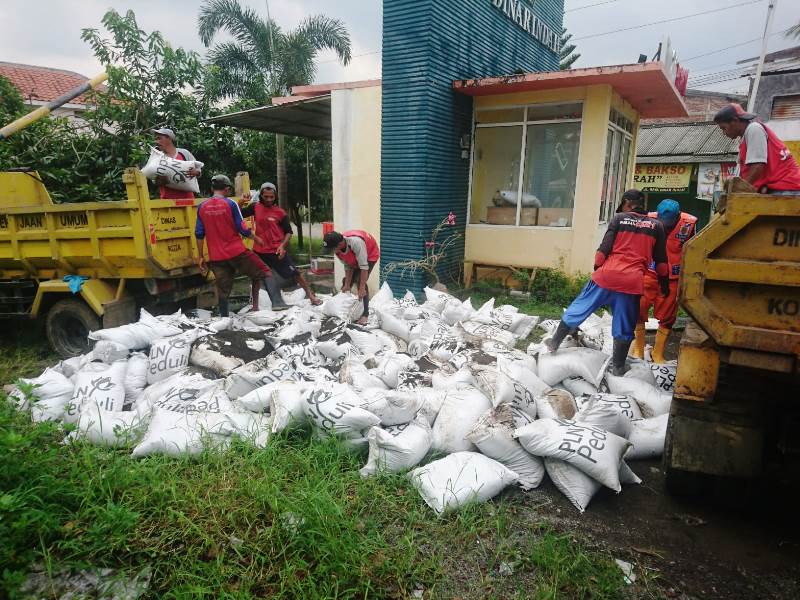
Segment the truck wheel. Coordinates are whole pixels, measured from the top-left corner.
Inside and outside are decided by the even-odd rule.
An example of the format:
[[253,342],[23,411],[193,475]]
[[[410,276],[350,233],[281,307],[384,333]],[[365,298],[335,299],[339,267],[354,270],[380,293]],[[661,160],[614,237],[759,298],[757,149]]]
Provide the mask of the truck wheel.
[[83,302],[75,299],[63,299],[54,304],[47,314],[46,323],[46,331],[49,342],[56,353],[65,358],[79,355],[88,352],[90,348],[88,337],[90,332],[101,328],[99,317]]

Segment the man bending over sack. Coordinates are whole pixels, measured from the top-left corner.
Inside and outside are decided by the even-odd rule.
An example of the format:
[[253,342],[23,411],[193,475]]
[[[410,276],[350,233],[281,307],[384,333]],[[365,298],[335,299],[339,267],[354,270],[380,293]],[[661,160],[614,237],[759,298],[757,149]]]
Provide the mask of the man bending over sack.
[[[341,291],[346,292],[351,290],[353,284],[357,283],[357,294],[359,299],[363,299],[364,311],[358,323],[362,325],[367,324],[369,309],[369,293],[367,282],[372,270],[380,257],[380,250],[375,238],[368,233],[360,230],[353,230],[340,233],[332,231],[324,235],[324,249],[333,251],[346,267]],[[360,272],[357,281],[353,280],[356,271]]]
[[306,295],[313,305],[319,305],[323,303],[316,296],[302,274],[297,268],[286,250],[293,233],[287,214],[283,209],[276,205],[277,190],[274,184],[266,182],[261,185],[258,198],[254,202],[242,208],[242,214],[245,218],[250,217],[255,217],[255,230],[264,244],[255,243],[253,249],[267,266],[283,278],[297,284],[305,291]]
[[252,282],[252,304],[254,311],[258,309],[259,290],[263,281],[266,285],[271,298],[280,298],[280,290],[275,290],[270,270],[256,254],[244,246],[241,237],[252,238],[258,244],[263,244],[263,240],[248,229],[243,222],[242,215],[237,203],[228,197],[233,188],[230,179],[224,175],[215,175],[211,181],[213,196],[199,205],[195,233],[198,243],[198,265],[202,271],[206,270],[204,255],[204,246],[207,241],[209,265],[215,277],[215,283],[218,295],[220,316],[229,316],[229,299],[235,276],[239,274],[249,277]]
[[666,233],[666,248],[669,271],[669,295],[661,297],[657,275],[652,264],[645,275],[644,284],[644,293],[641,297],[639,319],[636,327],[635,338],[631,352],[632,357],[643,358],[645,342],[645,323],[648,319],[650,308],[654,307],[654,317],[660,321],[652,356],[654,363],[665,363],[664,352],[667,339],[676,320],[678,308],[678,288],[680,273],[683,244],[694,235],[697,218],[690,214],[681,212],[679,202],[667,198],[659,203],[657,211],[647,214],[651,218],[657,218],[662,224]]
[[619,211],[611,220],[595,257],[594,272],[591,279],[565,312],[553,337],[545,342],[550,352],[555,352],[568,333],[579,326],[586,318],[601,306],[610,305],[613,314],[612,333],[614,339],[611,372],[615,375],[622,375],[625,371],[625,361],[632,341],[639,311],[640,297],[644,291],[644,275],[650,264],[654,262],[662,295],[666,297],[669,293],[669,283],[664,228],[658,220],[648,217],[644,205],[644,195],[637,189],[625,191]]

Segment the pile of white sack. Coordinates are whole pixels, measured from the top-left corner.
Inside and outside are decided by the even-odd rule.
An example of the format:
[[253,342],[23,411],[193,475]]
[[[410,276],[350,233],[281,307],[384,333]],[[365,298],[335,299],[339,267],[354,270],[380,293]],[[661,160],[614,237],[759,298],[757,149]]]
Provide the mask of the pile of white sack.
[[546,474],[581,512],[601,486],[620,492],[621,484],[641,482],[624,461],[656,457],[662,453],[676,366],[634,362],[624,377],[608,375],[611,317],[591,317],[554,355],[533,343],[526,353],[514,347],[538,326],[550,335],[559,322],[544,321],[490,301],[479,308],[445,293],[426,288],[426,301],[420,305],[411,292],[397,300],[386,283],[372,299],[368,325],[355,325],[363,305],[353,294],[336,294],[316,308],[298,292],[285,295],[292,308],[283,312],[248,309],[229,318],[213,317],[206,311],[153,317],[143,310],[138,322],[89,334],[95,345],[91,353],[58,363],[34,379],[23,380],[10,392],[21,410],[29,410],[34,421],[54,420],[74,425],[65,440],[132,448],[132,456],[197,454],[210,446],[224,446],[237,436],[263,447],[271,436],[291,427],[310,427],[319,437],[336,436],[367,455],[361,476],[406,471],[427,504],[440,513],[468,502],[488,500],[510,484],[528,490],[538,487]]

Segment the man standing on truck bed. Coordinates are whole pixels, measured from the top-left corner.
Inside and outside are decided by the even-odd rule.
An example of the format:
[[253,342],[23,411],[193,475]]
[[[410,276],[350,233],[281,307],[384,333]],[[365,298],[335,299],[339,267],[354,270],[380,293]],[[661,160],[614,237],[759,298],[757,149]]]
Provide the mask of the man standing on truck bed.
[[[183,148],[176,148],[175,143],[176,137],[174,131],[168,128],[153,129],[155,136],[155,142],[159,149],[167,155],[168,157],[186,161],[194,161],[196,160],[192,153]],[[162,176],[155,179],[159,183],[160,199],[194,199],[195,197],[193,192],[186,190],[180,190],[171,188],[166,185],[167,178]],[[186,173],[190,177],[199,177],[201,173],[200,169],[193,167]]]
[[759,193],[790,195],[800,194],[800,168],[789,150],[771,129],[756,119],[756,115],[744,111],[739,104],[730,103],[715,114],[714,120],[726,136],[732,139],[741,138],[739,149],[739,176],[755,187]]
[[550,352],[555,352],[565,337],[599,307],[609,305],[613,313],[612,334],[614,339],[611,372],[615,375],[624,375],[626,358],[634,335],[634,330],[639,312],[640,297],[644,291],[644,275],[650,264],[654,262],[662,295],[666,297],[669,293],[668,267],[666,254],[664,227],[658,220],[648,217],[644,205],[644,194],[636,188],[624,192],[621,210],[609,222],[608,228],[596,253],[592,278],[563,314],[559,325],[552,338],[545,342]]
[[648,319],[650,308],[653,307],[655,317],[659,322],[652,358],[655,363],[665,363],[664,351],[668,337],[676,320],[678,309],[678,292],[683,246],[695,233],[697,217],[681,211],[679,203],[671,199],[664,199],[658,204],[657,211],[649,213],[648,217],[658,219],[662,224],[666,233],[666,248],[669,271],[669,295],[665,297],[660,294],[658,278],[652,263],[645,276],[644,291],[640,303],[639,321],[636,326],[635,339],[630,355],[635,358],[643,358],[645,343],[645,323]]
[[[372,235],[364,231],[358,230],[352,230],[341,233],[332,230],[324,236],[324,249],[333,250],[338,258],[345,264],[345,274],[341,291],[346,292],[350,291],[353,284],[357,283],[357,294],[359,299],[363,299],[364,311],[358,323],[364,326],[367,322],[369,311],[369,291],[367,282],[372,270],[380,257],[380,248]],[[359,274],[357,280],[353,277],[357,270]]]
[[322,303],[316,296],[302,274],[297,268],[286,250],[293,233],[287,214],[283,209],[276,205],[277,197],[277,187],[268,181],[261,185],[258,198],[253,202],[242,209],[242,214],[245,218],[254,216],[256,232],[264,244],[254,244],[253,249],[268,267],[282,278],[297,284],[305,291],[306,295],[313,305],[318,305]]
[[198,241],[198,266],[205,272],[204,246],[207,241],[209,265],[215,276],[215,282],[218,294],[220,316],[229,316],[229,298],[236,274],[248,276],[252,282],[252,305],[254,310],[258,310],[259,290],[263,281],[269,290],[272,285],[271,271],[256,254],[244,246],[241,237],[253,238],[256,244],[263,244],[263,240],[244,225],[239,205],[227,195],[232,192],[233,187],[229,178],[224,175],[215,175],[211,181],[213,196],[199,205],[195,234]]

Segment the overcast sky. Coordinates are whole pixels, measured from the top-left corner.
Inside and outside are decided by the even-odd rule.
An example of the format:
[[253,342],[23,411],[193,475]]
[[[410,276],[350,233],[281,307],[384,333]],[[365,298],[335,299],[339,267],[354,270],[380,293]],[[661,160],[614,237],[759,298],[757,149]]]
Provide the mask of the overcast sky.
[[[574,35],[581,57],[575,67],[635,62],[640,53],[652,56],[663,36],[669,35],[682,63],[690,69],[690,79],[734,68],[736,61],[759,54],[768,0],[565,0],[565,25]],[[173,45],[204,52],[197,35],[196,21],[201,0],[1,0],[0,14],[0,60],[68,69],[90,76],[102,70],[89,49],[80,39],[80,30],[85,27],[100,27],[100,18],[110,6],[122,12],[133,8],[142,29],[159,29]],[[307,15],[321,13],[343,20],[351,33],[354,57],[350,65],[342,68],[331,54],[320,54],[317,82],[380,78],[381,58],[382,1],[378,0],[269,0],[272,17],[284,28],[292,28]],[[800,0],[779,0],[772,31],[779,32],[800,21]],[[606,35],[596,35],[615,30],[715,10],[726,9],[717,12]],[[739,92],[747,87],[742,79],[705,86],[711,89]],[[790,40],[781,35],[771,35],[769,51],[800,44],[800,40]],[[241,0],[265,16],[266,0]],[[730,49],[700,57],[694,57],[735,45]]]

